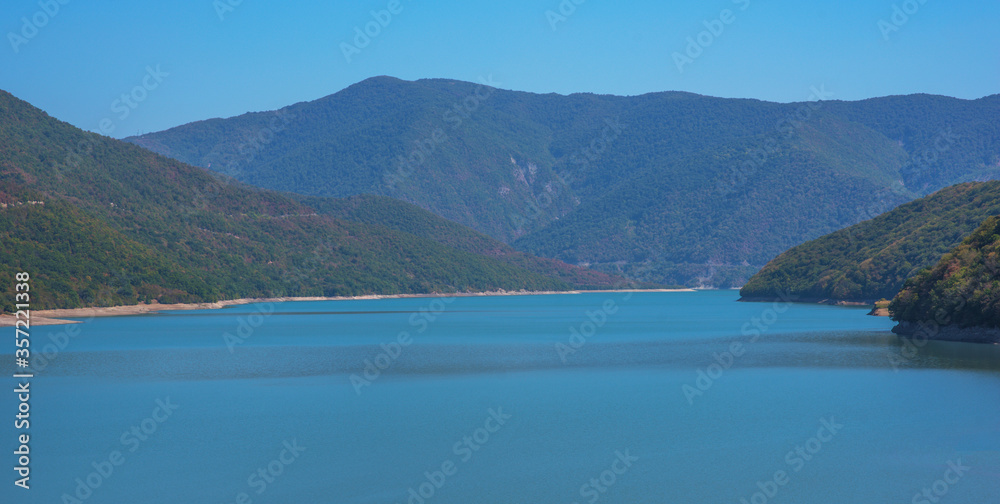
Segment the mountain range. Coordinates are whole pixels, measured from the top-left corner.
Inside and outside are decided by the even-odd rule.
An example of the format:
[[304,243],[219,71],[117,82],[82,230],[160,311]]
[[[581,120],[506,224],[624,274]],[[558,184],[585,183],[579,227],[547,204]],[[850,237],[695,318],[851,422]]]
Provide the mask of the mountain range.
[[803,92],[804,102],[783,104],[669,92],[632,96],[536,94],[503,90],[487,79],[482,84],[440,79],[410,81],[378,76],[317,100],[295,104],[279,110],[201,121],[126,140],[169,157],[231,176],[250,185],[314,197],[385,196],[408,202],[531,254],[651,282],[708,287],[740,287],[766,263],[790,247],[871,218],[897,206],[955,183],[1000,179],[1000,94],[971,101],[931,95],[894,96],[853,102],[830,100],[836,94],[819,85]]
[[513,251],[501,243],[403,202],[375,198],[340,202],[317,198],[302,198],[257,188],[159,155],[128,143],[86,132],[58,120],[6,92],[0,91],[0,276],[0,289],[14,300],[15,274],[29,272],[32,309],[150,303],[194,302],[256,297],[468,292],[494,290],[560,290],[622,286],[621,278]]

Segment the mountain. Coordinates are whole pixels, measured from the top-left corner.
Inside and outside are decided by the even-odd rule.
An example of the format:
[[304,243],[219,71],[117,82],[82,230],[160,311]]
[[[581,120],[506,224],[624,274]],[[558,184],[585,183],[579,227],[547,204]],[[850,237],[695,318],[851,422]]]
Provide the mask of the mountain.
[[629,97],[587,94],[559,95],[505,91],[491,85],[436,79],[411,82],[383,77],[369,79],[329,96],[278,110],[203,121],[128,139],[163,155],[234,176],[252,185],[313,196],[345,197],[371,193],[402,199],[532,254],[667,283],[724,287],[741,285],[767,262],[790,247],[856,223],[949,185],[999,177],[1000,167],[1000,94],[973,101],[926,95],[888,97],[854,102],[830,101],[823,86],[803,91],[810,101],[786,104],[668,92]]
[[[319,214],[316,210],[286,195],[247,186],[124,142],[81,131],[0,90],[0,266],[0,289],[14,300],[14,277],[21,271],[30,273],[31,305],[35,309],[152,302],[190,302],[249,297],[418,293],[495,290],[563,290],[580,286],[570,282],[579,278],[600,286],[615,282],[614,278],[555,263],[537,264],[531,271],[515,264],[532,262],[532,257],[507,262],[385,226],[375,226]],[[413,227],[433,225],[419,221],[424,215],[411,215]]]
[[933,339],[947,339],[1000,344],[1000,217],[993,216],[985,220],[979,228],[930,268],[924,270],[908,281],[903,289],[893,300],[889,307],[893,319],[901,323],[893,331],[906,335],[923,336]]
[[[411,204],[383,196],[362,195],[343,199],[316,197],[303,197],[297,198],[321,214],[330,215],[344,220],[363,223],[369,226],[384,227],[434,241],[465,252],[486,256],[531,271],[549,276],[555,276],[575,286],[587,288],[610,288],[623,285],[624,279],[594,270],[572,266],[560,261],[533,256],[516,250],[510,246],[466,227],[438,216]],[[640,283],[631,284],[636,287],[666,287],[650,283],[644,284]]]
[[877,217],[792,248],[770,262],[740,290],[744,300],[772,300],[790,294],[809,301],[847,301],[871,303],[879,299],[892,299],[899,291],[906,280],[922,269],[931,266],[977,228],[987,217],[1000,214],[1000,182],[965,183],[943,189],[931,195],[903,205]]

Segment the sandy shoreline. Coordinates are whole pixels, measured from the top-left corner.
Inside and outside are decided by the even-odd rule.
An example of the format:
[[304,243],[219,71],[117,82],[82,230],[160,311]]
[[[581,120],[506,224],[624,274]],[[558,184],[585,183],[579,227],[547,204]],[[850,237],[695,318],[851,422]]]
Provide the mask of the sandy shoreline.
[[[506,296],[628,292],[694,292],[694,289],[607,289],[609,290],[539,291],[499,291],[476,293],[375,295],[332,297],[291,297],[269,298],[250,298],[222,301],[211,303],[161,304],[156,303],[107,307],[41,310],[31,310],[31,325],[54,325],[79,323],[79,321],[65,319],[83,319],[95,317],[130,316],[162,312],[166,311],[219,309],[234,306],[264,302],[331,301],[390,299],[414,298]],[[1,315],[0,320],[0,327],[15,326],[14,315]]]

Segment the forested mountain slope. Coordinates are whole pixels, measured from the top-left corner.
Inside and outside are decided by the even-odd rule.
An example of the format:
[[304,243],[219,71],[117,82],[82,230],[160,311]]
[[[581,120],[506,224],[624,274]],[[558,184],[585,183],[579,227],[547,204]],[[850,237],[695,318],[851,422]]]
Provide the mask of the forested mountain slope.
[[892,299],[900,290],[906,280],[922,269],[936,264],[944,254],[960,243],[988,217],[1000,214],[1000,181],[980,183],[965,183],[943,189],[931,195],[906,204],[877,217],[792,248],[771,261],[742,288],[741,295],[747,300],[768,300],[791,294],[802,300],[812,300],[872,302],[881,299]]
[[893,300],[889,307],[893,319],[901,322],[902,327],[895,329],[903,334],[921,332],[932,338],[1000,343],[1000,258],[1000,217],[987,218],[979,228],[932,267],[922,271],[906,283],[905,287]]
[[725,287],[741,284],[768,261],[790,247],[875,216],[898,205],[955,183],[998,178],[1000,163],[1000,95],[968,101],[928,95],[897,96],[854,102],[832,101],[823,86],[803,91],[803,103],[778,104],[746,99],[724,99],[674,92],[625,97],[586,94],[560,95],[507,91],[480,84],[438,79],[409,82],[381,76],[369,79],[329,96],[275,111],[202,121],[128,140],[171,157],[228,174],[253,185],[308,195],[344,197],[368,193],[399,198],[529,252],[610,271],[652,273],[659,282]]
[[543,267],[532,270],[384,226],[375,227],[323,215],[288,196],[220,179],[206,171],[158,155],[128,143],[88,133],[61,122],[5,92],[0,92],[0,271],[0,288],[13,300],[14,274],[23,271],[31,273],[31,307],[42,308],[130,304],[142,301],[208,301],[231,298],[296,295],[344,295],[535,289],[566,289],[578,287],[554,275],[573,276],[565,265],[544,275]]

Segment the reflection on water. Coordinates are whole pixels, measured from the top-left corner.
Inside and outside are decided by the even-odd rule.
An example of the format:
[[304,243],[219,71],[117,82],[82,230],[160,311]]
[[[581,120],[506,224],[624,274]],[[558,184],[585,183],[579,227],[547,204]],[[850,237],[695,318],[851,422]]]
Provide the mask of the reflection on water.
[[[354,345],[312,347],[250,346],[230,352],[225,348],[181,348],[65,353],[44,370],[46,376],[98,376],[111,379],[188,380],[339,375],[364,372],[365,362],[382,353],[378,347]],[[683,369],[710,364],[713,354],[725,352],[732,340],[716,338],[693,339],[590,344],[563,363],[554,344],[533,343],[476,345],[428,344],[402,348],[400,357],[392,362],[388,375],[514,372],[532,370],[578,368],[642,368]],[[778,367],[904,369],[938,369],[1000,371],[1000,346],[931,341],[918,348],[890,332],[806,333],[777,334],[746,345],[743,355],[734,358],[731,367],[739,369]]]

